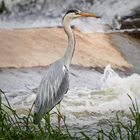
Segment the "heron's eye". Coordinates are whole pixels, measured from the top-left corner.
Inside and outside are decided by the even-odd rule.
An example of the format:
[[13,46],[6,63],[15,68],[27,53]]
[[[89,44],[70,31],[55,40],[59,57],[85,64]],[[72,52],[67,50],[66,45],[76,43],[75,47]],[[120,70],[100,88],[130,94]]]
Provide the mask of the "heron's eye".
[[80,13],[77,11],[74,13],[77,15]]

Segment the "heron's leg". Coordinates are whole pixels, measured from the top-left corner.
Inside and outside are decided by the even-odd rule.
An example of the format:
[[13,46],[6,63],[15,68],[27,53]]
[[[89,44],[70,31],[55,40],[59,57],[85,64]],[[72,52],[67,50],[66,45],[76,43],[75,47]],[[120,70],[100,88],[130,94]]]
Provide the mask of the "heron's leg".
[[50,126],[51,128],[50,121],[50,112],[47,113],[47,118],[46,118],[48,126],[48,130],[50,133]]
[[58,127],[60,130],[60,124],[61,118],[60,109],[61,105],[60,107],[60,103],[59,101],[57,113],[58,115],[57,114],[58,119],[57,117],[58,121]]

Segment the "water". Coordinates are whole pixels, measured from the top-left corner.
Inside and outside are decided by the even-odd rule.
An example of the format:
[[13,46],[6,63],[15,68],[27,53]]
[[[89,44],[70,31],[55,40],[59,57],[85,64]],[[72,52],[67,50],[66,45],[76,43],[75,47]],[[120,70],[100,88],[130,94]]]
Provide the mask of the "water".
[[[140,92],[139,94],[140,89],[139,85],[140,81],[140,75],[136,74],[132,74],[131,76],[120,76],[108,65],[105,69],[103,74],[93,70],[83,69],[72,67],[70,77],[70,89],[63,99],[61,103],[61,113],[66,116],[66,122],[71,132],[78,132],[80,128],[90,134],[92,134],[95,130],[95,129],[99,127],[99,124],[106,124],[107,119],[114,121],[115,119],[116,112],[120,112],[118,113],[121,114],[121,118],[126,120],[129,115],[129,106],[131,106],[131,102],[128,95],[132,97],[132,99],[137,99],[139,107],[140,105]],[[0,73],[0,88],[5,91],[8,98],[13,107],[17,109],[20,114],[26,111],[23,110],[30,108],[36,96],[36,89],[40,82],[42,76],[45,72],[47,68],[26,68],[22,69],[3,69]],[[53,124],[57,125],[57,119],[55,115],[52,119]],[[51,111],[56,113],[56,107]]]
[[62,24],[61,25],[62,18],[66,11],[71,8],[77,8],[84,11],[93,12],[102,17],[102,18],[97,20],[91,19],[86,19],[78,20],[72,23],[76,26],[76,27],[83,31],[90,32],[104,32],[112,29],[113,27],[118,25],[120,27],[116,21],[114,26],[114,19],[116,15],[120,17],[132,15],[139,13],[140,1],[138,0],[108,0],[110,1],[104,0],[97,0],[93,1],[83,0],[70,0],[72,1],[66,0],[58,0],[60,1],[54,0],[35,0],[31,2],[31,0],[28,1],[24,0],[5,0],[6,5],[8,8],[10,12],[10,14],[2,14],[0,17],[0,27],[1,29],[18,28],[25,28],[46,27],[52,27],[61,26]]

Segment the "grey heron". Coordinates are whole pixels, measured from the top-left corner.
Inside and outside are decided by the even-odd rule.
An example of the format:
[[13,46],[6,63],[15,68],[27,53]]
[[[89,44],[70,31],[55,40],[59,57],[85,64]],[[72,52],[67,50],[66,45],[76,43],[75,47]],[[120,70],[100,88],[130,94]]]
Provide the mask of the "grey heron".
[[64,95],[65,94],[66,94],[69,88],[69,75],[68,73],[72,58],[74,53],[76,40],[70,24],[72,20],[81,17],[93,17],[97,18],[99,17],[92,13],[86,13],[76,9],[70,9],[72,10],[68,10],[64,16],[62,22],[64,27],[64,31],[66,32],[68,39],[68,46],[64,54],[64,56],[52,64],[48,69],[45,76],[42,79],[38,89],[34,107],[34,122],[35,124],[39,124],[44,115],[56,106],[62,99]]

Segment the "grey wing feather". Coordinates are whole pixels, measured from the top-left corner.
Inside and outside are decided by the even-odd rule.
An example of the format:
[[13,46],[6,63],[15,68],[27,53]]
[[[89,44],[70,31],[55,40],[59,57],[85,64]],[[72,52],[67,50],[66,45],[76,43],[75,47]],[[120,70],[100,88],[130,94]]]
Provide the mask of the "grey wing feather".
[[33,121],[38,123],[42,118],[44,114],[48,112],[57,104],[62,100],[64,94],[68,91],[69,85],[69,81],[68,70],[64,64],[62,59],[50,66],[46,74],[43,78],[38,89],[34,109],[35,114],[34,119],[35,120],[37,121]]

